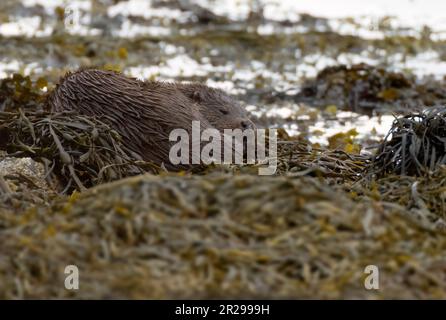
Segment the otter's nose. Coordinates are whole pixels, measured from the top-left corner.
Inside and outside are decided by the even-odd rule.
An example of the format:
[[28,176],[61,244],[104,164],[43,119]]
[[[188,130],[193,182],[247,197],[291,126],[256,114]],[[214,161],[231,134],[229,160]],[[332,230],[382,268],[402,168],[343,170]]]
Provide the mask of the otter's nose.
[[253,129],[254,127],[254,123],[253,125],[252,121],[248,120],[243,120],[242,119],[241,124],[242,129]]

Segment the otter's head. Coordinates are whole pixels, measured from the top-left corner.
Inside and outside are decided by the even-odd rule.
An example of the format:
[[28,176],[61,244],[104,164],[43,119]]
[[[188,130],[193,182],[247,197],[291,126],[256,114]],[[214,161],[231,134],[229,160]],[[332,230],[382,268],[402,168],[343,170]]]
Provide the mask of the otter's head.
[[180,85],[179,89],[199,106],[200,112],[210,123],[212,126],[221,131],[225,129],[255,129],[255,125],[248,117],[246,110],[234,99],[220,89],[211,88],[201,84],[193,84]]

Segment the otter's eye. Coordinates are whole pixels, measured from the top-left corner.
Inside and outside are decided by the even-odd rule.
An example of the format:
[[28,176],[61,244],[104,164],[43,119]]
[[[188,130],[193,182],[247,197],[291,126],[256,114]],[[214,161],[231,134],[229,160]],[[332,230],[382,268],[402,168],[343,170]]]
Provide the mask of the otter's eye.
[[228,110],[224,109],[219,109],[219,110],[223,115],[227,115],[229,113]]

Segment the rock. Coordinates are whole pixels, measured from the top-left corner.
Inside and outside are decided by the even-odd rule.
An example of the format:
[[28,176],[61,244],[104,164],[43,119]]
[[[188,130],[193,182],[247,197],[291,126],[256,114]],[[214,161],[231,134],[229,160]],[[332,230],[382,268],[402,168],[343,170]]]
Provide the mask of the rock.
[[17,192],[22,191],[24,185],[30,189],[38,189],[45,190],[49,192],[54,192],[53,188],[51,188],[45,179],[45,172],[43,164],[37,162],[29,158],[20,158],[8,157],[2,158],[0,155],[0,174],[3,178],[11,192]]

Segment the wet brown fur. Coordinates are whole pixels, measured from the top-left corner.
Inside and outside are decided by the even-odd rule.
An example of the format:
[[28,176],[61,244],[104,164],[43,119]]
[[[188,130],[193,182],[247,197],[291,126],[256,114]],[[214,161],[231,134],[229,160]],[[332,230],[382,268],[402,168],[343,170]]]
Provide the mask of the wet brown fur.
[[191,134],[192,121],[200,121],[202,130],[209,128],[225,129],[248,128],[254,126],[248,118],[244,109],[234,100],[221,90],[210,88],[201,84],[185,84],[149,81],[141,81],[113,71],[88,69],[66,74],[47,99],[52,112],[75,111],[87,116],[96,117],[107,123],[122,135],[124,146],[146,161],[152,161],[158,164],[162,164],[170,170],[184,169],[184,166],[174,166],[169,161],[169,152],[171,145],[176,142],[169,142],[169,134],[172,130],[181,128],[185,129]]

